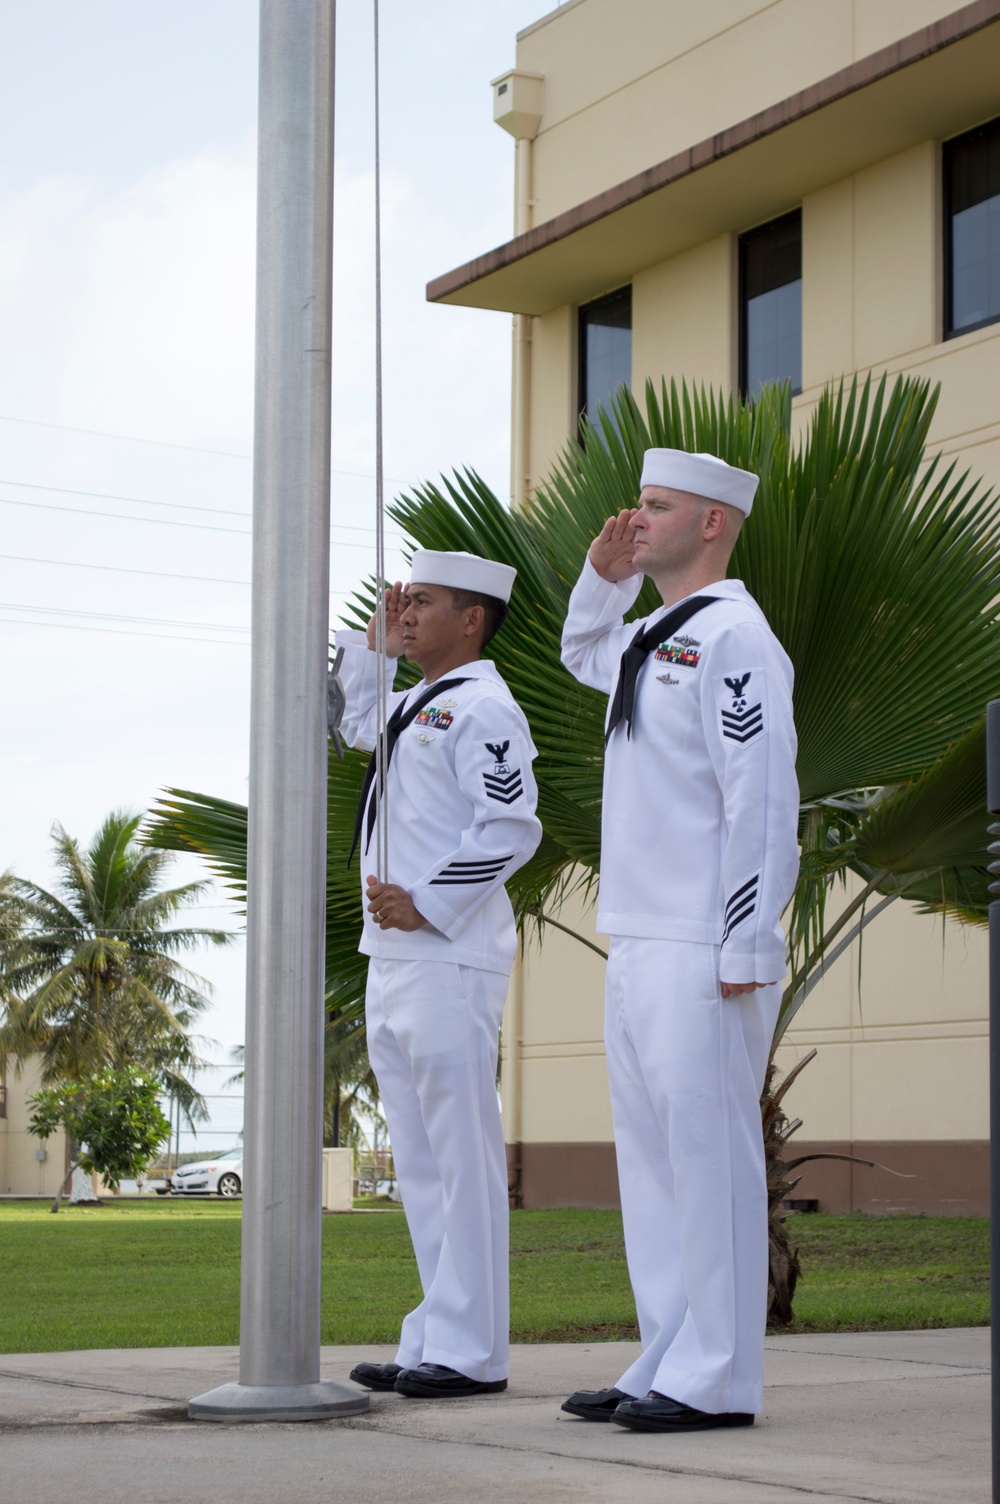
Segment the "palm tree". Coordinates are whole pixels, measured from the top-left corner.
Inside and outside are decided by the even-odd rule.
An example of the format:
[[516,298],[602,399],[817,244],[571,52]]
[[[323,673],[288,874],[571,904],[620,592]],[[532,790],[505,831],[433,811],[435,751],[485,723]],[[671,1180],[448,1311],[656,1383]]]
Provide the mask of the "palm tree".
[[178,1098],[189,1118],[204,1116],[204,1103],[187,1075],[201,1064],[189,1029],[208,1003],[207,984],[175,959],[203,943],[225,945],[234,937],[214,929],[175,927],[174,916],[203,892],[207,879],[168,890],[159,886],[171,857],[140,848],[134,840],[142,817],[115,810],[85,850],[57,823],[52,834],[59,879],[56,894],[7,872],[0,887],[0,1068],[10,1059],[19,1070],[29,1057],[40,1060],[42,1085],[81,1080],[103,1070],[138,1065],[152,1073],[164,1092]]
[[368,1057],[364,1019],[353,1013],[344,1017],[338,1009],[327,1015],[325,1038],[324,1142],[335,1148],[346,1146],[359,1148],[363,1140],[361,1114],[371,1119],[378,1119],[380,1099],[377,1082]]
[[[392,517],[419,547],[476,552],[516,566],[519,578],[507,625],[488,650],[528,716],[535,745],[543,844],[510,886],[521,924],[553,922],[565,892],[593,882],[599,862],[604,696],[573,681],[560,664],[559,645],[566,604],[590,541],[608,516],[636,502],[643,451],[652,445],[710,452],[762,476],[752,527],[742,530],[731,566],[759,602],[795,665],[803,860],[789,919],[794,971],[776,1039],[803,1003],[830,947],[873,918],[881,902],[901,896],[967,920],[984,913],[985,826],[975,804],[976,722],[1000,683],[996,603],[1000,596],[1000,504],[967,477],[924,454],[938,394],[923,380],[901,378],[826,389],[799,443],[792,442],[790,391],[771,387],[753,401],[647,382],[644,411],[626,387],[563,454],[524,512],[512,512],[470,470],[418,488],[393,506]],[[364,759],[350,752],[342,763],[331,757],[329,783],[327,1001],[360,1012],[363,974],[355,950],[361,927],[360,890],[346,862]],[[202,795],[173,790],[160,802],[150,839],[163,846],[199,851],[234,885],[246,882],[246,811]],[[863,878],[865,898],[846,918],[827,922],[827,898],[852,870]],[[368,619],[375,594],[358,594],[350,610],[354,626]],[[635,617],[656,609],[655,588],[647,581],[634,608]],[[780,1102],[769,1142],[781,1146]],[[957,766],[963,768],[958,815],[953,784]]]
[[[370,1118],[377,1116],[379,1109],[379,1091],[367,1052],[364,1021],[355,1012],[343,1018],[336,1009],[328,1013],[324,1034],[324,1114],[323,1125],[324,1143],[330,1147],[358,1147],[362,1136],[358,1111],[365,1110]],[[225,1082],[225,1086],[242,1085],[245,1079],[245,1046],[237,1045],[231,1052],[232,1061],[241,1068]]]

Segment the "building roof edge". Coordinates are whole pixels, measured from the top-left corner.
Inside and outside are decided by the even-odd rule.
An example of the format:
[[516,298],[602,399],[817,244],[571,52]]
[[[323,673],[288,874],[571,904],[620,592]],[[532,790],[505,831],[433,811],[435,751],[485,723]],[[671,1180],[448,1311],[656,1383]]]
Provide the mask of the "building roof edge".
[[579,5],[585,0],[562,0],[554,8],[544,14],[535,21],[518,31],[515,40],[519,42],[524,38],[536,31],[548,25]]
[[928,57],[999,21],[1000,0],[974,0],[962,7],[722,131],[622,181],[503,244],[428,282],[426,290],[427,301],[442,301],[486,277],[500,271],[639,200],[826,107]]

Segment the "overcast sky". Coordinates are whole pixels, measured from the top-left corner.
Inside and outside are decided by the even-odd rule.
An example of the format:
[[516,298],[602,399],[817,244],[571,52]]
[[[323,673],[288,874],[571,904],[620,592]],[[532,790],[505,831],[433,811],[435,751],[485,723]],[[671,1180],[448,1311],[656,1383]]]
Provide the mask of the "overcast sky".
[[[49,831],[55,821],[86,842],[112,807],[146,810],[164,785],[245,800],[247,778],[257,4],[242,0],[0,0],[0,662],[3,678],[1,865],[48,887],[54,880]],[[392,490],[468,463],[505,497],[509,489],[510,319],[503,314],[427,306],[426,280],[510,237],[514,142],[492,123],[489,80],[514,63],[515,32],[552,8],[540,0],[381,0],[386,475]],[[339,0],[337,49],[332,548],[333,620],[353,582],[373,568],[372,10],[370,0]],[[243,1038],[243,944],[194,962],[216,987],[206,1026],[216,1062]],[[222,1147],[239,1127],[239,1104],[216,1103],[209,1146]],[[204,922],[235,929],[239,924],[216,890],[203,911]],[[176,864],[176,882],[202,875],[193,859]]]

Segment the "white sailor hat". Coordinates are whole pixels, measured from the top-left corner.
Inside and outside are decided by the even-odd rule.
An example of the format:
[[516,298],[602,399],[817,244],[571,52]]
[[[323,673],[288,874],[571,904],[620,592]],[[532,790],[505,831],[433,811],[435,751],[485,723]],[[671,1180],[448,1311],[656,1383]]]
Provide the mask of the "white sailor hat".
[[651,485],[678,490],[736,507],[745,515],[749,514],[759,481],[757,475],[729,465],[714,455],[663,448],[653,448],[645,451],[640,487]]
[[412,585],[433,584],[474,592],[508,602],[516,575],[516,568],[465,552],[445,552],[420,549],[416,551],[411,562],[410,577]]

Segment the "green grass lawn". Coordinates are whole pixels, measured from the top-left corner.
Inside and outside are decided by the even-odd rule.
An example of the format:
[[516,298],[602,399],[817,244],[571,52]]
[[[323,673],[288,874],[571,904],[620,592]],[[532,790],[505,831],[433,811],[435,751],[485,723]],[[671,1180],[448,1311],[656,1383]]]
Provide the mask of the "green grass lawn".
[[[238,1342],[240,1205],[212,1201],[111,1201],[96,1209],[66,1207],[53,1218],[46,1203],[0,1203],[0,1352],[35,1352],[81,1348],[228,1344]],[[804,1274],[796,1297],[797,1330],[819,1331],[987,1324],[988,1320],[988,1224],[985,1219],[800,1215],[789,1219],[794,1241],[801,1247]],[[597,1340],[636,1336],[618,1213],[603,1211],[517,1211],[511,1218],[512,1336],[515,1341]],[[389,1342],[396,1340],[402,1315],[419,1299],[419,1286],[404,1218],[396,1208],[361,1215],[323,1217],[323,1343]]]
[[795,1297],[796,1331],[885,1330],[931,1327],[989,1325],[990,1315],[989,1282],[989,1218],[898,1216],[854,1216],[796,1215],[787,1219],[793,1243],[799,1247],[803,1273]]

